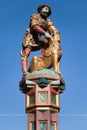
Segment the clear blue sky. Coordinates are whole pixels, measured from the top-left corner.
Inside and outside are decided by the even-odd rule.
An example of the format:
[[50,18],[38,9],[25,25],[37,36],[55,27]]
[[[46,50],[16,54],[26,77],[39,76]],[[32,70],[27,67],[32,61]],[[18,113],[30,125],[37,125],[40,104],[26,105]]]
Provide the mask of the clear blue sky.
[[[19,129],[23,130],[27,130],[27,118],[25,114],[25,97],[19,90],[19,82],[21,79],[22,75],[20,63],[21,56],[20,58],[19,52],[21,48],[22,39],[25,32],[26,27],[28,27],[29,19],[32,13],[36,13],[37,11],[37,6],[44,3],[49,5],[52,9],[52,16],[50,17],[54,22],[55,26],[60,30],[62,40],[61,44],[63,52],[63,56],[61,62],[61,70],[64,76],[64,80],[66,81],[66,90],[61,96],[60,102],[61,106],[61,109],[59,115],[59,124],[60,130],[77,130],[75,129],[82,130],[87,130],[87,100],[86,102],[87,96],[87,83],[86,85],[87,77],[87,22],[87,1],[85,0],[71,0],[73,1],[67,0],[24,0],[20,1],[16,0],[14,1],[12,0],[4,0],[0,2],[0,49],[0,104],[0,130],[19,130]],[[32,51],[30,58],[34,55],[35,55]],[[36,51],[36,55],[39,55],[39,52],[37,52]],[[17,116],[14,114],[18,114]],[[21,114],[23,115],[18,115]]]

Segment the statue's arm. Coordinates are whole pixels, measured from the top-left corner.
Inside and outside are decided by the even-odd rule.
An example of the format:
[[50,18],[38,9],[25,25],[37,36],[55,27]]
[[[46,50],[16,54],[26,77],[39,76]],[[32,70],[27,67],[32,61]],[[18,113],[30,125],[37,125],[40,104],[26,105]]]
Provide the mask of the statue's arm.
[[41,27],[39,24],[39,20],[41,20],[40,15],[41,14],[33,14],[31,17],[30,27],[36,32],[39,32],[37,33],[45,35],[45,37],[49,38],[51,36],[42,28]]
[[51,27],[50,25],[48,29],[50,34],[50,35],[54,37],[55,37],[55,35],[60,42],[60,33],[54,26],[53,24]]
[[51,35],[55,32],[55,31],[59,33],[59,32],[58,28],[57,30],[53,23],[49,18],[48,21],[48,30]]
[[55,28],[56,27],[52,24],[53,25],[48,26],[48,30],[49,32],[52,36],[56,36],[56,38],[60,43],[61,41],[61,39],[59,30]]
[[33,26],[32,25],[32,29],[37,32],[41,34],[45,35],[46,32],[37,24]]

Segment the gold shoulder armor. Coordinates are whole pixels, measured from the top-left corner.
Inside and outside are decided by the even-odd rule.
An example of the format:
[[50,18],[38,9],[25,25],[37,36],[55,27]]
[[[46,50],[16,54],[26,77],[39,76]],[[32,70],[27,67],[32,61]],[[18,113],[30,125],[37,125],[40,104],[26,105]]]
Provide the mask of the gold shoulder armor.
[[30,23],[31,21],[31,27],[37,24],[38,24],[38,18],[41,16],[38,14],[34,14],[32,15],[30,21],[31,19]]

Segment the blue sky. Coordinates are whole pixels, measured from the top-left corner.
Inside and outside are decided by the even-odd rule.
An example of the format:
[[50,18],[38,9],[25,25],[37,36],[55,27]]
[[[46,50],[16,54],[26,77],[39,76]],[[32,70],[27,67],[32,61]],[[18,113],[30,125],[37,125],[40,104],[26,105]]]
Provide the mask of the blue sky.
[[[85,0],[72,0],[74,1],[66,0],[32,0],[34,1],[24,0],[20,1],[16,0],[15,1],[11,0],[4,0],[0,2],[0,49],[0,64],[0,119],[0,130],[6,130],[4,129],[11,130],[9,129],[17,130],[21,129],[22,130],[27,130],[27,117],[25,114],[25,97],[19,90],[19,81],[21,80],[22,74],[20,63],[21,56],[20,58],[19,52],[21,48],[22,41],[25,30],[28,26],[29,22],[29,19],[32,13],[36,13],[37,11],[37,6],[44,3],[49,5],[52,9],[52,14],[50,17],[53,21],[55,26],[60,30],[62,40],[61,45],[63,53],[63,56],[61,62],[61,70],[64,76],[64,80],[66,81],[66,91],[62,94],[61,95],[60,103],[61,105],[61,109],[59,115],[59,124],[60,130],[64,130],[71,129],[69,130],[77,129],[82,130],[87,130],[87,100],[86,102],[87,96],[87,83],[86,85],[87,77],[87,57],[86,59],[87,53],[87,1]],[[29,58],[30,60],[33,55],[39,55],[40,52],[36,52],[34,53],[32,52]],[[23,115],[18,115],[21,114]]]

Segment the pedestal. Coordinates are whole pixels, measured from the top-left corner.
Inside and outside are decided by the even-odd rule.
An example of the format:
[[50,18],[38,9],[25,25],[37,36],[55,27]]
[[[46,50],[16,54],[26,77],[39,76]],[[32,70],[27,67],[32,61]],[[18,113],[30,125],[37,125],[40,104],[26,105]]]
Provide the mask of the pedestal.
[[60,110],[60,93],[64,93],[63,92],[65,89],[65,83],[63,79],[57,74],[50,70],[48,70],[44,69],[46,70],[36,71],[22,78],[22,80],[20,82],[20,90],[25,94],[26,98],[26,111],[28,118],[28,126],[27,130],[59,130],[58,117],[58,113]]

